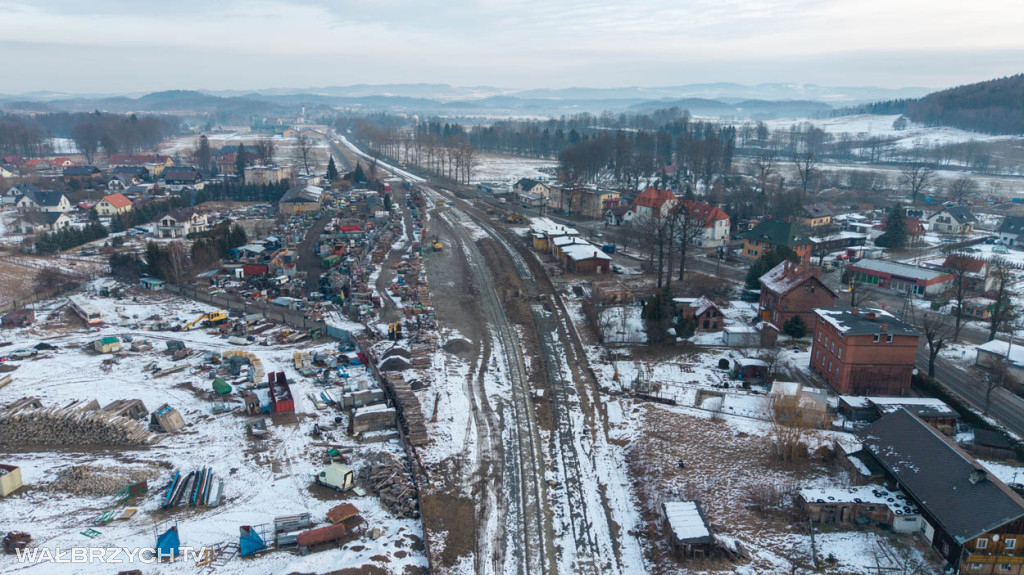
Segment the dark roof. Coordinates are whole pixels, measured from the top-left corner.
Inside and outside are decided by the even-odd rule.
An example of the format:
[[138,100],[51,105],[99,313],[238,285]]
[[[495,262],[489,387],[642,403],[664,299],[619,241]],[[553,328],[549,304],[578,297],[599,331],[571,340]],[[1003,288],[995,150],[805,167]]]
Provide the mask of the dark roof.
[[939,210],[935,215],[944,211],[948,212],[952,217],[960,223],[975,222],[976,220],[975,216],[971,213],[969,209],[963,206],[954,206],[952,207],[947,207],[942,210]]
[[801,208],[800,212],[801,216],[814,218],[831,216],[835,214],[826,206],[822,204],[809,204],[811,205],[806,205]]
[[517,182],[517,186],[524,192],[528,192],[538,185],[541,185],[541,183],[535,180],[526,178],[522,178]]
[[141,177],[148,174],[148,170],[145,166],[133,165],[127,166],[118,166],[113,169],[113,174],[118,175],[125,175]]
[[196,211],[190,207],[184,207],[171,210],[160,217],[160,221],[168,216],[178,222],[183,222],[190,219]]
[[994,431],[979,429],[975,429],[973,434],[974,436],[974,445],[1003,449],[1012,449],[1013,445],[1009,442],[1004,434]]
[[876,421],[859,434],[864,447],[918,504],[934,518],[945,532],[961,545],[974,538],[1024,516],[1024,501],[997,478],[987,473],[977,461],[954,446],[936,430],[902,408]]
[[[825,321],[836,327],[839,332],[845,336],[851,336],[883,334],[918,336],[922,335],[915,329],[884,310],[878,309],[859,308],[855,314],[851,307],[815,308],[815,313]],[[884,324],[885,330],[881,330]]]
[[[300,185],[289,188],[279,201],[279,203],[316,203],[320,202],[320,189],[313,186],[303,185]],[[312,191],[310,188],[314,188]]]
[[1024,217],[1018,216],[1007,216],[1001,224],[998,230],[1001,233],[1020,234],[1024,233]]
[[35,190],[23,190],[24,195],[40,206],[59,206],[61,199],[65,197],[64,192],[54,191],[41,191],[37,189]]
[[173,167],[168,167],[163,170],[162,176],[165,181],[173,180],[190,181],[198,181],[201,177],[199,172],[195,167],[189,166],[171,166]]
[[833,300],[838,297],[832,290],[806,268],[789,260],[785,260],[759,278],[760,283],[764,285],[768,290],[781,296],[786,294],[808,281],[813,281],[833,295]]
[[741,238],[764,242],[771,245],[791,247],[812,244],[813,242],[803,232],[798,224],[777,218],[771,218],[761,222],[751,230],[741,234]]
[[632,206],[627,204],[625,205],[620,205],[609,208],[609,211],[614,215],[620,217],[624,216],[627,213],[632,210]]
[[63,173],[64,176],[91,176],[102,173],[99,169],[94,166],[72,166],[64,168]]
[[63,212],[51,212],[31,211],[25,213],[18,218],[20,220],[29,222],[35,225],[47,224],[52,226],[61,216],[65,216]]

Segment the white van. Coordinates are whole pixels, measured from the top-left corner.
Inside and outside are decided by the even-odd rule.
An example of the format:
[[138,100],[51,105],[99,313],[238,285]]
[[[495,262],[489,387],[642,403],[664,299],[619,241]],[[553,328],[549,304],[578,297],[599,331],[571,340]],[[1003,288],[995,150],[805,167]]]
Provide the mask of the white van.
[[338,463],[332,463],[319,473],[315,480],[317,484],[332,488],[340,492],[346,491],[354,487],[354,472],[351,467]]

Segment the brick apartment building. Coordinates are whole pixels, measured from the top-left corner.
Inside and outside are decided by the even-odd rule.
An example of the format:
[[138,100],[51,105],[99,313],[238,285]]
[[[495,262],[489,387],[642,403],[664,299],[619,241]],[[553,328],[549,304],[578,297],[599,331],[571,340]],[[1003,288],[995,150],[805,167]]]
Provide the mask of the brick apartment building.
[[786,260],[770,270],[760,278],[761,286],[760,307],[761,319],[770,322],[781,331],[784,323],[795,315],[800,315],[808,327],[808,332],[813,333],[816,323],[815,308],[829,308],[835,305],[837,295],[818,278],[821,268],[814,268],[813,272],[807,268]]
[[882,310],[850,308],[815,309],[816,323],[809,367],[840,395],[880,396],[904,396],[909,389],[920,335],[914,328]]
[[743,249],[740,256],[750,260],[756,260],[767,252],[782,246],[792,249],[797,255],[804,266],[809,265],[814,241],[807,236],[798,223],[776,218],[769,218],[759,223],[752,229],[740,235],[743,241]]

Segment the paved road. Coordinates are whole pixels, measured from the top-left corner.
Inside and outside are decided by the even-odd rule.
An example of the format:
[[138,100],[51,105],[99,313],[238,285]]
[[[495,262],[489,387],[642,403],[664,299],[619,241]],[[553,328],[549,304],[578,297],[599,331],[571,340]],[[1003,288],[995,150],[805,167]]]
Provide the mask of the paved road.
[[[961,397],[971,406],[981,412],[985,410],[986,380],[986,374],[976,368],[962,369],[953,362],[940,356],[936,358],[936,379],[946,387]],[[989,405],[989,416],[1003,424],[1006,428],[1024,438],[1024,400],[1007,389],[992,389]],[[918,350],[916,365],[923,373],[927,373],[928,363],[928,352],[926,344],[923,340]]]

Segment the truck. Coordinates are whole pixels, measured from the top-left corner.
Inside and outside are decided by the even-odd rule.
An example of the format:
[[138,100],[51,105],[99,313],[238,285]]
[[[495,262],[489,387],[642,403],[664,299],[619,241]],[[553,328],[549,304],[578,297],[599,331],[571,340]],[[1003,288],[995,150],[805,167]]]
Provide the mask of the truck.
[[349,466],[339,463],[331,463],[316,476],[315,481],[317,484],[332,488],[340,492],[347,491],[355,486],[355,481],[354,470]]

